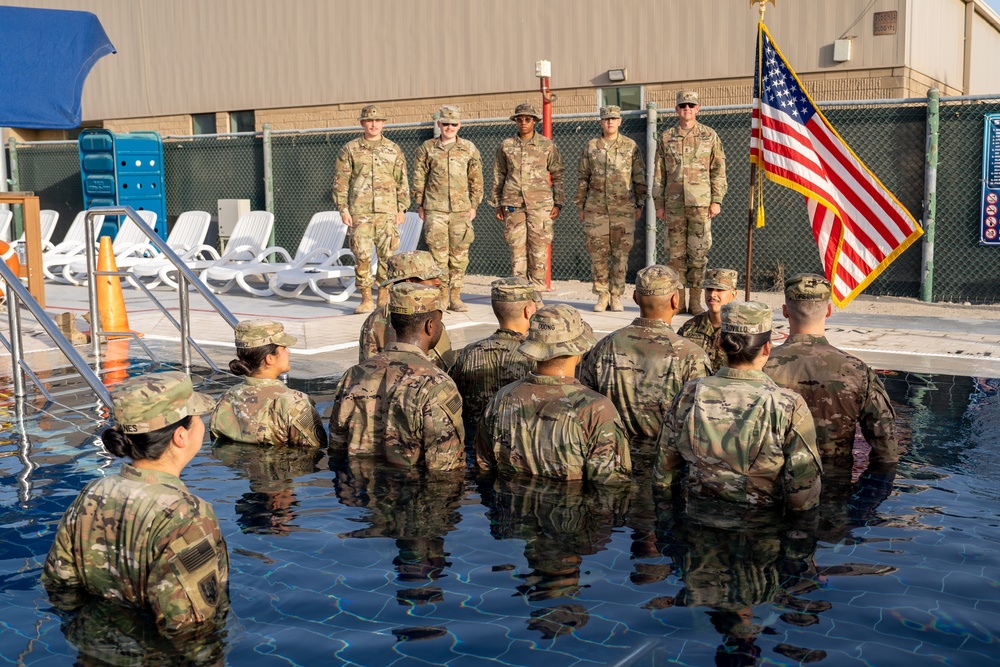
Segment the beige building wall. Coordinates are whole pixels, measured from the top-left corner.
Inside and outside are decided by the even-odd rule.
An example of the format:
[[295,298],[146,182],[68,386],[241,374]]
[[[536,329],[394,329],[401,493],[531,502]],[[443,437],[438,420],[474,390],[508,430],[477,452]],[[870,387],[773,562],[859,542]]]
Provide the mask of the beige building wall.
[[977,12],[972,21],[972,40],[969,64],[969,85],[968,94],[975,95],[990,94],[1000,91],[1000,59],[997,55],[1000,51],[1000,33],[993,22],[989,21],[985,16]]
[[912,69],[941,84],[959,90],[963,87],[966,3],[962,0],[914,0],[913,4],[920,10],[911,12],[906,62]]

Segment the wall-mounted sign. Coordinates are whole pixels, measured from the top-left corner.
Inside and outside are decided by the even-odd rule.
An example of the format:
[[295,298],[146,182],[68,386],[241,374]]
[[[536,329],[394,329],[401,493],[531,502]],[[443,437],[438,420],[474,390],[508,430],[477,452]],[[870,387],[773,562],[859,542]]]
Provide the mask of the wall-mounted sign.
[[898,14],[897,10],[888,11],[875,12],[873,22],[873,35],[877,36],[888,35],[895,35],[897,31],[897,18]]
[[986,114],[985,120],[983,152],[982,193],[980,219],[980,229],[981,233],[980,244],[985,245],[1000,246],[1000,191],[1000,114]]

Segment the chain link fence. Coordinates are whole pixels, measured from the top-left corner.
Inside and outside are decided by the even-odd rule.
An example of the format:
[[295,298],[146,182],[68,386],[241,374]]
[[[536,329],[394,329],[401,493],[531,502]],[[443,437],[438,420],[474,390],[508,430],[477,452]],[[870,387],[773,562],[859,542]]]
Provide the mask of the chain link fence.
[[[985,101],[942,101],[934,285],[934,301],[1000,302],[995,286],[1000,269],[1000,248],[979,247],[978,221],[981,175],[983,115],[1000,111],[1000,98]],[[920,100],[820,105],[840,135],[919,221],[923,211],[927,104]],[[248,198],[253,209],[265,208],[264,138],[260,135],[166,138],[164,144],[168,214],[171,220],[185,210],[217,211],[217,199]],[[270,133],[276,243],[294,251],[313,212],[332,209],[333,164],[342,145],[359,135],[357,128]],[[763,191],[767,226],[754,231],[753,290],[779,289],[784,276],[822,269],[801,195],[767,181]],[[750,107],[713,109],[705,107],[698,119],[718,132],[727,153],[728,194],[719,217],[714,222],[709,267],[729,267],[745,273],[749,179]],[[590,265],[578,212],[571,202],[577,185],[576,163],[586,142],[599,132],[596,114],[553,119],[553,138],[564,159],[567,202],[555,224],[552,278],[590,281]],[[74,142],[17,143],[15,188],[34,191],[42,197],[42,207],[59,209],[65,226],[82,204],[78,154]],[[469,274],[504,275],[510,271],[509,254],[491,207],[484,200],[476,218]],[[870,295],[920,297],[922,242],[904,252],[865,292]],[[492,185],[492,166],[498,144],[516,131],[513,123],[503,120],[465,122],[460,135],[476,144],[483,156],[487,199]],[[415,126],[386,126],[385,135],[401,146],[410,163],[420,143],[434,136],[431,122]],[[636,242],[630,254],[628,281],[646,262],[646,224],[644,215],[636,224]],[[645,112],[630,112],[620,127],[645,153],[647,124]],[[656,223],[656,257],[665,260],[663,222]],[[661,115],[658,133],[674,124],[672,111]]]

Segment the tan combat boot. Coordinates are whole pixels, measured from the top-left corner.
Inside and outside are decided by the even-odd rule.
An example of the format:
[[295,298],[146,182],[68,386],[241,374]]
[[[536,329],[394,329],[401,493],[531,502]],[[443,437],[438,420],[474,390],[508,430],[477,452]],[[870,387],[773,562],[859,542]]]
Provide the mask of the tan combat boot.
[[699,288],[690,288],[689,305],[690,314],[697,316],[705,312],[705,308],[703,304],[703,289]]
[[375,306],[372,298],[371,289],[369,288],[364,288],[361,293],[362,299],[360,304],[354,311],[355,314],[365,313],[374,311]]
[[620,295],[615,294],[610,296],[610,303],[609,310],[613,312],[620,312],[624,310],[621,300]]
[[452,288],[450,291],[450,305],[448,309],[455,312],[464,312],[468,311],[468,307],[461,301],[461,290],[457,288]]
[[677,314],[683,314],[688,313],[686,297],[686,288],[682,286],[678,290],[678,297],[679,297]]
[[603,312],[607,310],[609,303],[610,298],[608,294],[604,293],[599,295],[598,302],[594,305],[593,310],[595,312]]

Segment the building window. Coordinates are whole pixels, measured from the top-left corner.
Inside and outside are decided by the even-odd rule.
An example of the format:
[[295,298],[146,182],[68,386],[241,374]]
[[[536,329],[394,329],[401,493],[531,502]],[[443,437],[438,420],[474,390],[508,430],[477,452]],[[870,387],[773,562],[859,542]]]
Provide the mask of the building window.
[[192,134],[196,135],[213,134],[217,134],[216,115],[213,113],[207,113],[203,114],[192,114]]
[[244,111],[230,112],[230,132],[234,133],[241,132],[255,132],[255,116],[254,111]]
[[620,107],[623,111],[638,110],[642,109],[643,105],[643,94],[642,86],[623,86],[617,87],[602,88],[599,92],[599,106],[615,105]]

